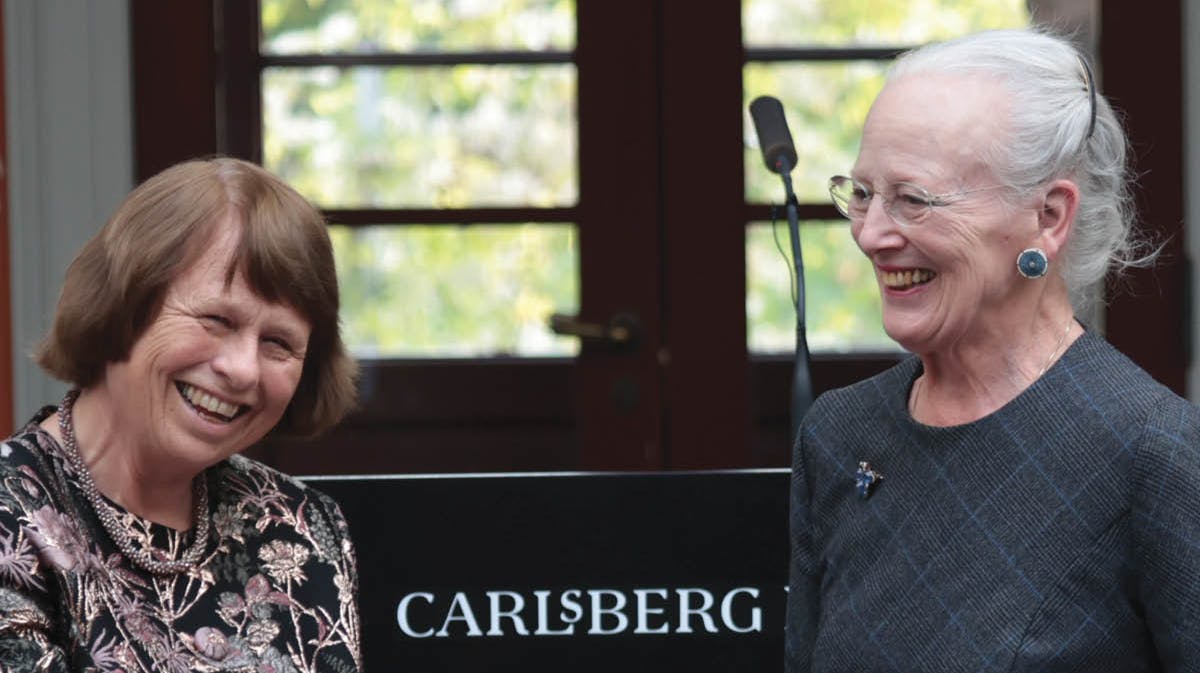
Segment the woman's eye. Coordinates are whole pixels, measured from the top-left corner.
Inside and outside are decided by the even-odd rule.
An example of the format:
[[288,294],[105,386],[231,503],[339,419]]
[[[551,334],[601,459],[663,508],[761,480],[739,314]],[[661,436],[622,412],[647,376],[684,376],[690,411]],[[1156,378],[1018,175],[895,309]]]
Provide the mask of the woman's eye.
[[266,338],[267,343],[276,347],[290,352],[292,349],[290,345],[286,340],[279,338]]
[[263,340],[266,347],[266,352],[273,357],[280,359],[295,357],[302,357],[302,355],[295,350],[289,340],[279,337],[268,337]]
[[896,205],[904,211],[907,217],[914,218],[922,216],[930,209],[931,203],[930,199],[924,194],[918,192],[906,191],[897,191],[895,198]]
[[922,192],[910,189],[898,189],[896,193],[896,199],[903,204],[907,206],[926,206],[930,204],[928,196]]
[[206,314],[201,317],[202,321],[211,326],[218,327],[228,328],[232,326],[232,321],[228,318],[219,314]]

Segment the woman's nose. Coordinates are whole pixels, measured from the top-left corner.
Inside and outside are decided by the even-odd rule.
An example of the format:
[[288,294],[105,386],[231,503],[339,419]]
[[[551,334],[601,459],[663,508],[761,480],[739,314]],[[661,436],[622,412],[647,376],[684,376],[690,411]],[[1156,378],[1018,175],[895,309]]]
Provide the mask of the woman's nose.
[[228,382],[232,389],[243,390],[256,386],[259,376],[259,356],[257,339],[238,334],[225,338],[212,362],[213,370]]
[[852,232],[856,242],[862,251],[869,256],[878,251],[902,247],[906,240],[899,225],[886,210],[885,205],[881,198],[877,197],[871,200],[866,213],[862,219],[852,223]]

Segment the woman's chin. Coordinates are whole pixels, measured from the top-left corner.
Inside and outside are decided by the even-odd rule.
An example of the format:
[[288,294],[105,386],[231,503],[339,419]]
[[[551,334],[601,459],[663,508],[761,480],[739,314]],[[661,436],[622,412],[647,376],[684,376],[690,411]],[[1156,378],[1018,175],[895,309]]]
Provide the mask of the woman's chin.
[[885,315],[883,325],[885,333],[894,341],[907,351],[915,353],[927,352],[929,345],[933,331],[925,323],[908,319],[890,319]]

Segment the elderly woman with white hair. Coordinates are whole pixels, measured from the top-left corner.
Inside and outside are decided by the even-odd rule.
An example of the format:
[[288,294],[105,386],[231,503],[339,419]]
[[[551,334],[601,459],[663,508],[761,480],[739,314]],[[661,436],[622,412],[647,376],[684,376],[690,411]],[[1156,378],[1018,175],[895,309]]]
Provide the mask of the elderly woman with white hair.
[[789,671],[1200,671],[1200,487],[1200,412],[1154,380],[1075,318],[1073,304],[1110,271],[1148,260],[1132,228],[1124,131],[1096,84],[1086,58],[1062,38],[1031,30],[986,32],[912,51],[898,59],[865,122],[859,154],[849,176],[832,177],[829,191],[878,278],[885,330],[914,356],[873,379],[822,396],[806,416],[795,448],[790,521],[792,537],[786,657]]

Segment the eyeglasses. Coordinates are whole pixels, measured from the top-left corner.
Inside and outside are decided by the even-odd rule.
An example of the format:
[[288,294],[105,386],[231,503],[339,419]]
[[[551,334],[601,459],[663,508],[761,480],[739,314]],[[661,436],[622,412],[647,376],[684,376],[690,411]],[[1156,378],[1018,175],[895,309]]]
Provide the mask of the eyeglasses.
[[[1004,188],[999,185],[935,195],[922,187],[908,182],[891,183],[881,195],[885,212],[896,222],[903,226],[920,226],[936,207],[948,206],[958,197],[972,193]],[[834,205],[842,215],[854,221],[864,220],[872,200],[876,194],[871,188],[852,178],[840,175],[830,178],[829,192]]]

